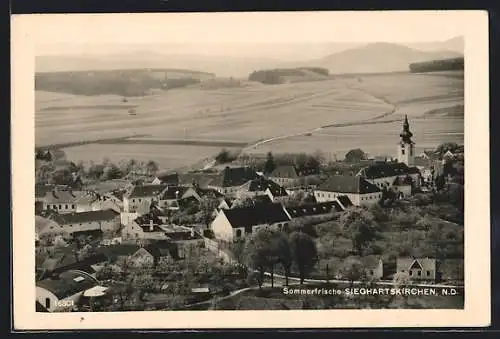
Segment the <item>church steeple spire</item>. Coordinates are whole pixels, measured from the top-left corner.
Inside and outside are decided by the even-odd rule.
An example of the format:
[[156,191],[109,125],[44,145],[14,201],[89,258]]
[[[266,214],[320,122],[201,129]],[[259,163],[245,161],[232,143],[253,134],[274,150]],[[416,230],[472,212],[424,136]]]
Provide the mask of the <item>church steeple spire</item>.
[[411,144],[412,142],[411,137],[414,135],[410,132],[409,127],[409,125],[407,117],[406,113],[403,125],[403,130],[400,136],[402,138],[402,142],[404,143]]

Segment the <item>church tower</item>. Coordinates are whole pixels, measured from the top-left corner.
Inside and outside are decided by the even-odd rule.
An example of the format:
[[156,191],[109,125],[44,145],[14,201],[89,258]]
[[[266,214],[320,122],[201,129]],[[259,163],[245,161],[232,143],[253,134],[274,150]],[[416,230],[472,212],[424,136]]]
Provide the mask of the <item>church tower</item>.
[[403,125],[403,130],[401,134],[400,133],[401,140],[398,144],[397,152],[398,158],[398,162],[404,163],[408,166],[413,166],[414,164],[415,149],[415,145],[411,138],[414,135],[410,131],[408,122],[407,115],[405,115],[405,119]]

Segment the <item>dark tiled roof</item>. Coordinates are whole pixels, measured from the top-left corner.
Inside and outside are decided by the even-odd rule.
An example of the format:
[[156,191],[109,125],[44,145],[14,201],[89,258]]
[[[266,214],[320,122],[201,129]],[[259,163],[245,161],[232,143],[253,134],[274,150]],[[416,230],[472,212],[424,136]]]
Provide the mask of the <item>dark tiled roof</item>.
[[54,188],[54,186],[52,185],[35,185],[35,197],[37,198],[41,198],[45,197],[47,193],[52,191]]
[[104,246],[100,247],[97,249],[97,253],[103,254],[109,259],[115,258],[119,256],[129,256],[136,252],[140,247],[140,246],[133,244],[116,244],[118,245]]
[[46,192],[44,199],[45,202],[51,204],[56,204],[75,203],[84,196],[89,194],[87,192],[81,191],[76,191],[56,189]]
[[349,197],[345,195],[340,195],[342,196],[338,196],[337,199],[344,207],[345,208],[349,208],[347,207],[353,206],[353,204]]
[[111,209],[107,209],[109,210],[91,211],[55,215],[52,217],[54,221],[61,225],[87,222],[100,221],[109,221],[114,219],[118,217],[119,213]]
[[160,242],[156,243],[150,244],[144,247],[145,250],[156,258],[169,257],[169,256],[175,259],[177,259],[177,249],[175,245],[169,242]]
[[197,193],[200,197],[205,197],[203,196],[218,198],[222,198],[224,195],[218,192],[217,190],[209,188],[204,188],[196,187],[195,189]]
[[380,189],[376,186],[367,181],[363,178],[359,176],[342,176],[333,176],[324,183],[319,186],[317,190],[324,191],[333,192],[348,193],[363,194],[380,192]]
[[263,178],[264,177],[259,177],[259,178],[249,181],[243,185],[242,186],[243,189],[249,192],[264,191],[268,189],[273,190],[277,190],[281,189],[281,186],[271,180]]
[[420,174],[420,170],[416,167],[409,167],[408,170],[408,174]]
[[144,184],[142,185],[135,185],[132,189],[126,196],[129,198],[154,197],[160,195],[167,187],[167,185],[162,184],[158,185],[150,184]]
[[210,184],[211,186],[222,187],[229,187],[240,186],[249,181],[258,178],[257,173],[252,169],[248,167],[233,167],[235,168],[226,167]]
[[232,228],[242,227],[246,227],[263,224],[270,224],[278,222],[282,222],[290,220],[283,207],[281,204],[257,204],[257,205],[246,207],[238,207],[227,210],[222,210],[221,213],[224,213],[231,224]]
[[410,170],[408,166],[403,163],[389,162],[387,163],[379,163],[371,165],[367,167],[362,170],[363,176],[369,179],[374,179],[394,176],[401,175],[409,174],[414,170]]
[[107,261],[107,257],[101,253],[100,254],[96,254],[83,259],[77,262],[74,256],[67,257],[70,259],[71,263],[67,262],[63,265],[59,265],[52,270],[53,273],[59,274],[66,271],[73,270],[81,270],[86,271],[93,265]]
[[286,178],[295,179],[299,177],[296,167],[292,165],[285,165],[283,166],[278,166],[270,175],[270,177]]
[[183,186],[179,186],[175,185],[177,186],[168,186],[163,192],[160,197],[160,200],[172,200],[181,198],[183,194],[187,191],[188,188]]
[[179,184],[179,177],[178,173],[164,172],[156,175],[156,178],[159,179],[162,184],[177,185]]
[[69,271],[60,274],[57,279],[45,279],[37,282],[36,285],[47,290],[51,292],[59,299],[63,299],[98,285],[96,281],[88,276],[77,272]]
[[269,204],[273,202],[272,201],[271,198],[267,195],[260,195],[252,197],[252,199],[256,204],[261,203]]
[[398,258],[397,261],[397,271],[401,271],[404,270],[407,272],[410,268],[411,267],[415,265],[419,265],[423,270],[435,270],[436,268],[436,259],[428,258]]
[[341,206],[335,201],[330,202],[326,202],[314,204],[303,205],[295,207],[290,207],[286,209],[289,215],[293,218],[326,214],[334,212],[339,212],[343,210]]

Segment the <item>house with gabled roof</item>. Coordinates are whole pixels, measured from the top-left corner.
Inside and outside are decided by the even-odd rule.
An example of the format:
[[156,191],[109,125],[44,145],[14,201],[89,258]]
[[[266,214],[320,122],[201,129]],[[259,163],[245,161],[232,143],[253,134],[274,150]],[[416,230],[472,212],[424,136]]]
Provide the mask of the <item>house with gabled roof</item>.
[[285,190],[280,185],[269,179],[262,177],[257,178],[249,181],[244,184],[239,188],[235,194],[235,198],[241,198],[245,197],[252,196],[266,195],[268,190],[274,191]]
[[123,199],[123,206],[124,212],[131,213],[135,212],[137,208],[142,202],[146,200],[150,202],[153,201],[159,201],[160,197],[169,186],[161,184],[160,185],[148,184],[139,184],[132,187],[124,194]]
[[72,236],[74,233],[83,232],[100,231],[106,233],[112,233],[118,230],[120,226],[120,214],[112,209],[107,210],[89,211],[85,212],[58,214],[53,215],[49,218],[55,223],[44,227],[39,236],[53,234],[59,234]]
[[73,305],[76,305],[85,291],[99,285],[97,280],[91,276],[83,272],[75,271],[69,271],[59,274],[57,278],[47,278],[36,282],[36,299],[48,312],[65,311],[70,311]]
[[363,178],[359,176],[348,176],[336,175],[329,178],[327,181],[320,185],[313,191],[317,202],[335,201],[340,196],[347,196],[354,205],[359,206],[371,205],[379,202],[382,197],[382,191],[376,186]]
[[162,242],[152,243],[147,245],[143,247],[138,248],[133,254],[128,257],[131,266],[136,267],[153,267],[163,262],[170,262],[178,259],[176,246],[170,242],[160,241]]
[[161,173],[157,173],[155,178],[151,183],[155,185],[158,185],[162,184],[172,186],[178,186],[179,184],[179,174],[175,172],[159,172]]
[[122,241],[130,243],[134,243],[141,244],[151,241],[167,240],[168,239],[163,228],[160,226],[163,225],[163,221],[158,217],[150,214],[146,214],[139,217],[133,221],[122,227],[121,232]]
[[436,273],[436,259],[432,258],[398,258],[396,262],[396,266],[397,272],[406,275],[410,280],[423,281],[435,281],[437,276]]
[[282,186],[288,188],[297,186],[301,177],[303,176],[299,171],[296,166],[292,165],[281,165],[283,166],[278,166],[268,175],[269,179]]
[[214,189],[220,193],[225,195],[234,196],[240,187],[247,182],[259,178],[258,174],[254,170],[249,167],[227,167],[218,174],[218,175],[209,182],[207,186],[210,188]]
[[281,202],[289,198],[289,194],[287,190],[281,186],[277,185],[278,186],[271,186],[267,188],[265,192],[273,202]]
[[216,238],[227,241],[230,241],[252,235],[262,228],[268,227],[280,230],[288,226],[291,219],[281,204],[256,204],[256,205],[245,207],[234,207],[231,209],[222,209],[213,221],[210,226]]
[[421,175],[420,170],[416,167],[408,167],[405,163],[391,162],[385,163],[376,163],[368,166],[361,169],[357,175],[364,178],[364,179],[382,189],[387,189],[392,188],[395,181],[398,177],[410,177],[412,180],[412,187],[419,188],[421,183]]
[[54,187],[50,191],[46,191],[44,197],[40,199],[43,203],[43,210],[48,210],[55,211],[59,214],[70,213],[87,210],[91,210],[91,204],[98,200],[98,196],[92,192],[84,191],[75,191],[70,188]]

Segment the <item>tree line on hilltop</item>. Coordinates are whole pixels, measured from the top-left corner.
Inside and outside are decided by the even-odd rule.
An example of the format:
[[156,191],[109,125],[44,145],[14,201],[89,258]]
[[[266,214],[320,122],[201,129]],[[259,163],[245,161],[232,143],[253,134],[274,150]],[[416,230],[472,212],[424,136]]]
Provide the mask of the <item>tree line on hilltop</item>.
[[456,58],[440,60],[435,60],[424,62],[414,63],[410,64],[409,68],[412,73],[429,72],[441,71],[460,70],[464,70],[464,58],[463,57],[459,58]]
[[284,77],[291,76],[303,76],[305,75],[304,71],[309,71],[315,73],[319,75],[328,76],[329,74],[329,70],[324,68],[316,67],[305,67],[301,68],[281,68],[265,70],[258,70],[253,72],[249,75],[248,80],[260,82],[264,84],[281,84],[285,82]]
[[163,78],[156,76],[150,74],[144,70],[140,71],[117,71],[75,72],[41,73],[35,74],[35,90],[39,90],[89,96],[94,95],[113,94],[127,97],[130,96],[142,96],[148,94],[151,89],[166,89],[179,88],[194,84],[200,83],[200,79],[195,77],[188,76],[180,78],[170,78],[165,75]]

